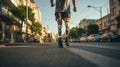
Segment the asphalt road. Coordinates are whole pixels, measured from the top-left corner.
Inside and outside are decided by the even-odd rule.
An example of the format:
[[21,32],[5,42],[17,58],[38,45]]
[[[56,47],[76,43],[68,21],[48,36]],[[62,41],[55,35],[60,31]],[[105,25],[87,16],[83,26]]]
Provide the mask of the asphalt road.
[[0,67],[120,67],[120,43],[73,43],[72,42],[71,47],[68,47],[64,46],[64,48],[59,48],[58,49],[57,44],[49,44],[41,45],[37,44],[27,45],[8,46],[4,47],[0,47]]

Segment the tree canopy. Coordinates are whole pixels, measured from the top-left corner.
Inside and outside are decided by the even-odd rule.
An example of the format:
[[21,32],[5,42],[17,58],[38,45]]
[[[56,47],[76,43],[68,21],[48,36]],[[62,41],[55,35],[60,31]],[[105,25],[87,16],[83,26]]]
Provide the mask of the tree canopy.
[[[13,14],[15,16],[21,20],[24,21],[26,17],[26,6],[17,6],[19,7],[14,7],[10,10]],[[35,20],[34,17],[34,13],[32,13],[32,10],[29,6],[28,9],[28,13],[29,11],[28,15],[28,19],[32,22],[36,21]]]
[[70,31],[70,35],[72,38],[76,38],[77,29],[76,28],[72,28]]
[[[42,26],[40,23],[41,22],[35,22],[34,13],[33,13],[31,8],[29,6],[28,8],[28,19],[32,22],[31,31],[37,33],[41,34]],[[10,10],[13,14],[15,16],[21,20],[24,21],[26,18],[26,6],[17,6],[19,7],[14,7]]]
[[31,31],[37,33],[41,35],[42,25],[38,22],[34,23],[33,22],[31,29]]
[[81,28],[79,28],[75,27],[77,28],[73,27],[70,31],[70,35],[72,38],[76,38],[82,36],[83,33],[85,33],[85,30]]
[[81,28],[78,28],[77,31],[78,31],[78,35],[79,37],[83,35],[81,34],[85,34],[85,29]]
[[95,34],[99,33],[99,26],[96,24],[89,24],[87,28],[88,30],[87,29],[88,34]]

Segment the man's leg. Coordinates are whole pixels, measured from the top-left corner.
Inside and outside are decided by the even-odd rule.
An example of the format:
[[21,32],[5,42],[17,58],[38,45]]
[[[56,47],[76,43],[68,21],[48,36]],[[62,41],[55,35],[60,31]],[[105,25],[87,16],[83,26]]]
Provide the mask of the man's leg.
[[56,13],[56,20],[58,24],[58,36],[59,34],[58,43],[59,47],[62,48],[63,47],[62,40],[62,22],[61,13]]
[[62,36],[61,37],[62,33],[62,22],[58,22],[58,34],[60,39]]
[[71,18],[67,17],[65,18],[64,18],[66,30],[66,37],[65,41],[67,46],[69,46],[69,38],[70,26],[70,19]]
[[59,47],[62,48],[63,47],[62,40],[62,22],[58,22],[58,36],[59,34],[58,43]]

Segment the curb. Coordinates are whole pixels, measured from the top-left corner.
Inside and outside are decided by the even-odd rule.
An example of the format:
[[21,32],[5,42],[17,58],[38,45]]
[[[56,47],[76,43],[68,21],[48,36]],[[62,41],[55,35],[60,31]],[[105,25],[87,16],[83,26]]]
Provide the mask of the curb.
[[0,44],[0,47],[5,47],[5,45],[4,44]]

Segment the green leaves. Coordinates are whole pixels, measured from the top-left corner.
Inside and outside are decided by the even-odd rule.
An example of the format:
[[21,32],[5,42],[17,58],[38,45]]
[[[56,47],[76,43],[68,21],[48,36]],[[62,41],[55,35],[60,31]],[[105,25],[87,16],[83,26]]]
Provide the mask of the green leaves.
[[31,31],[37,33],[41,35],[42,25],[38,22],[36,22],[32,24]]
[[72,28],[70,31],[70,35],[72,38],[76,38],[77,29],[76,28]]
[[116,18],[117,22],[120,22],[120,16],[119,14]]
[[87,30],[82,28],[73,27],[70,31],[70,36],[73,38],[77,38],[84,35],[95,34],[99,33],[99,28],[97,24],[90,24],[87,26]]
[[79,28],[77,29],[78,33],[78,36],[82,36],[83,33],[85,33],[85,29]]
[[[22,20],[23,22],[26,17],[26,6],[20,6],[18,7],[14,7],[10,10],[13,14],[15,16],[21,20]],[[34,13],[32,13],[32,10],[29,6],[28,8],[28,19],[32,22],[36,21],[35,20],[34,17]]]
[[95,34],[99,33],[99,28],[97,24],[89,24],[87,28],[88,30],[87,29],[88,34]]
[[[29,6],[28,8],[28,19],[32,22],[31,31],[37,33],[41,34],[42,26],[40,23],[41,22],[35,22],[34,13],[32,13],[32,10]],[[22,20],[23,22],[26,17],[26,6],[17,6],[19,7],[14,7],[10,10],[13,14],[15,16],[21,20]]]
[[10,10],[14,15],[15,16],[21,20],[23,21],[25,17],[26,17],[24,13],[25,11],[23,9],[16,7],[14,7]]
[[85,33],[85,30],[81,28],[72,28],[70,31],[70,35],[72,38],[76,38],[82,36],[83,33]]

